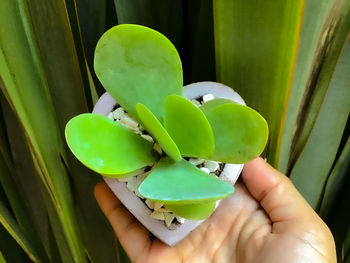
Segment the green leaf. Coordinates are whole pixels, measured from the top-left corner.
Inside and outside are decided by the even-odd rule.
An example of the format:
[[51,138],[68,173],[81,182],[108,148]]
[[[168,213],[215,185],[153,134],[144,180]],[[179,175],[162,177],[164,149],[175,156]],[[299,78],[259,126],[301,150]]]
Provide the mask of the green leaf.
[[232,185],[222,181],[214,176],[206,173],[189,163],[183,159],[179,162],[175,162],[168,157],[164,157],[160,161],[150,174],[141,184],[139,188],[140,194],[146,198],[166,204],[191,204],[206,203],[222,199],[233,193],[234,189]]
[[2,263],[6,263],[6,261],[0,249],[0,262]]
[[164,105],[166,97],[171,94],[176,94],[181,95],[182,91],[182,68],[180,58],[175,48],[168,39],[157,31],[142,26],[134,25],[118,25],[104,33],[97,45],[95,53],[94,65],[95,71],[99,79],[105,88],[123,107],[131,116],[137,118],[135,107],[137,103],[144,103],[155,115],[162,122],[164,118]]
[[[67,167],[63,166],[62,159],[66,155],[62,136],[57,119],[64,118],[55,111],[51,91],[61,90],[57,85],[62,85],[78,97],[84,98],[82,83],[78,70],[71,68],[79,65],[76,60],[76,56],[70,30],[66,31],[69,25],[65,11],[64,2],[57,0],[45,3],[34,0],[29,2],[21,0],[15,1],[0,1],[0,70],[1,74],[0,87],[10,105],[14,109],[24,131],[37,172],[50,198],[49,202],[54,206],[57,219],[62,227],[61,231],[64,236],[69,252],[74,260],[81,262],[87,262],[85,251],[83,247],[75,214]],[[75,102],[81,106],[86,105],[83,100]],[[62,98],[61,105],[71,98],[67,95],[66,100]],[[51,55],[59,51],[53,60]],[[64,77],[60,74],[64,71],[68,75]],[[49,87],[56,87],[50,91]],[[57,79],[53,76],[62,76]],[[64,47],[70,49],[65,51]],[[41,19],[45,20],[40,24]]]
[[165,125],[166,129],[178,147],[182,155],[185,156],[203,158],[208,158],[214,153],[214,135],[211,127],[203,112],[191,102],[184,98],[176,95],[169,95],[165,102]]
[[179,150],[177,146],[173,140],[165,129],[153,113],[144,105],[139,102],[136,106],[137,113],[142,122],[144,127],[153,137],[159,144],[165,153],[166,153],[172,158],[177,161],[181,160],[181,155]]
[[319,76],[319,70],[322,66],[324,62],[324,55],[329,41],[333,41],[333,37],[329,33],[333,32],[329,27],[337,17],[338,15],[334,13],[329,16],[333,5],[339,5],[339,1],[335,0],[326,0],[322,1],[316,0],[308,0],[304,2],[304,7],[301,26],[294,72],[292,77],[292,81],[290,89],[283,127],[280,136],[280,147],[276,152],[276,160],[279,159],[278,168],[282,173],[287,173],[292,149],[297,136],[296,131],[304,122],[301,117],[306,114],[309,103],[308,99],[312,97],[310,92],[315,88],[315,81]]
[[120,124],[113,121],[104,116],[96,114],[87,114],[89,113],[76,116],[67,123],[66,130],[66,137],[68,145],[76,157],[85,165],[91,169],[101,174],[111,177],[121,177],[125,174],[130,173],[141,168],[152,164],[157,160],[154,152],[152,148],[153,144],[142,138]]
[[336,163],[330,174],[325,186],[325,190],[322,201],[320,206],[319,213],[323,220],[327,222],[330,217],[334,216],[333,208],[337,202],[336,200],[347,178],[350,168],[350,139],[348,138],[345,146],[336,162]]
[[[315,208],[320,205],[323,190],[337,153],[338,149],[348,118],[350,109],[349,105],[350,97],[350,91],[349,87],[350,79],[350,35],[348,35],[341,54],[338,58],[337,66],[333,69],[331,81],[327,86],[327,92],[322,103],[322,107],[317,112],[315,123],[312,128],[311,133],[302,151],[298,156],[297,160],[292,168],[290,178],[312,207]],[[347,18],[350,27],[350,11]],[[320,160],[320,162],[316,162],[315,159]],[[318,182],[316,185],[314,182]]]
[[246,103],[262,114],[270,125],[270,140],[268,150],[268,159],[273,165],[277,164],[278,143],[290,85],[297,48],[298,38],[303,9],[304,0],[287,1],[283,0],[250,1],[242,0],[234,0],[230,1],[220,0],[213,0],[214,26],[217,80],[231,87],[243,97]]
[[246,106],[240,105],[236,103],[226,103],[226,100],[214,100],[203,104],[200,108],[203,110],[209,121],[214,132],[215,142],[215,151],[213,155],[210,159],[222,162],[231,163],[244,163],[260,155],[264,149],[268,138],[268,127],[264,118],[254,110]]
[[233,101],[228,99],[222,98],[216,98],[214,99],[204,103],[200,106],[200,109],[205,112],[207,112],[213,109],[214,109],[219,106],[222,105],[230,103],[237,103]]
[[181,204],[183,205],[169,204],[168,204],[164,206],[178,216],[191,220],[202,220],[207,218],[212,214],[215,209],[216,203],[216,201],[212,202],[195,204]]
[[6,207],[5,203],[1,199],[0,201],[0,222],[4,227],[16,241],[26,253],[33,262],[44,262],[44,258],[42,258],[40,254],[37,253],[36,248],[33,247],[31,243],[26,236],[21,230],[16,221]]

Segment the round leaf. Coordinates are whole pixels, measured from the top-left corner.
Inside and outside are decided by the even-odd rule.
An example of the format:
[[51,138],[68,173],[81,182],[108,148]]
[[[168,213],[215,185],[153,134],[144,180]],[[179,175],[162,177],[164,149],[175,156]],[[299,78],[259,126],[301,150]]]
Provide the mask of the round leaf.
[[215,209],[216,202],[212,202],[196,204],[190,204],[180,205],[168,204],[164,206],[178,216],[191,220],[201,220],[205,219],[211,215]]
[[210,157],[214,151],[214,135],[211,127],[207,119],[202,111],[188,100],[178,95],[171,95],[167,97],[165,104],[165,125],[166,129],[175,142],[183,156],[206,158]]
[[95,114],[90,114],[86,113],[77,116],[71,119],[66,125],[65,134],[68,145],[75,156],[85,165],[89,168],[101,174],[112,177],[125,177],[125,175],[148,165],[154,164],[157,160],[157,156],[153,150],[153,144],[144,139],[121,125],[103,116]]
[[191,204],[206,203],[216,201],[226,197],[234,192],[233,186],[223,181],[212,175],[206,173],[196,167],[183,159],[179,162],[175,162],[168,157],[162,158],[158,164],[142,183],[139,188],[139,193],[146,198],[166,204]]
[[173,140],[165,129],[159,121],[148,108],[144,105],[139,103],[136,106],[137,113],[144,127],[153,137],[159,144],[165,153],[166,153],[172,158],[177,161],[181,160],[181,155],[179,150],[177,146]]
[[254,110],[246,106],[235,103],[220,103],[211,102],[209,101],[201,107],[213,129],[215,140],[215,149],[214,153],[210,159],[213,160],[228,163],[244,163],[249,161],[260,155],[264,149],[268,138],[268,127],[264,118]]
[[180,58],[175,48],[172,44],[165,36],[158,32],[147,27],[136,25],[123,24],[114,27],[105,32],[98,42],[95,52],[94,63],[94,67],[96,74],[104,87],[123,107],[133,117],[137,118],[135,107],[138,102],[145,104],[162,122],[164,117],[164,102],[167,96],[171,94],[182,95],[182,67]]

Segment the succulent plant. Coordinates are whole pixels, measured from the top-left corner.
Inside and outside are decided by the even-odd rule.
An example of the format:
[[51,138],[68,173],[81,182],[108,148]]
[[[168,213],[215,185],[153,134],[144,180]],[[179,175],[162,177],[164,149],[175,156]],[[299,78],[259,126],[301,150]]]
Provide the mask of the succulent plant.
[[76,116],[67,123],[65,132],[68,145],[75,156],[87,167],[105,176],[116,178],[123,178],[131,176],[144,167],[153,165],[153,169],[139,187],[139,193],[147,199],[164,203],[166,208],[183,217],[193,219],[203,219],[209,216],[215,208],[215,202],[226,197],[234,192],[233,186],[203,171],[186,161],[183,157],[201,158],[228,163],[244,163],[260,155],[266,144],[268,136],[268,126],[263,117],[252,109],[226,99],[214,99],[203,104],[199,107],[181,96],[183,84],[181,60],[175,48],[167,38],[158,32],[147,27],[125,24],[116,26],[105,32],[97,44],[94,61],[95,72],[104,87],[129,115],[139,122],[143,127],[159,144],[165,154],[161,156],[153,149],[153,144],[122,125],[104,116],[87,113]]

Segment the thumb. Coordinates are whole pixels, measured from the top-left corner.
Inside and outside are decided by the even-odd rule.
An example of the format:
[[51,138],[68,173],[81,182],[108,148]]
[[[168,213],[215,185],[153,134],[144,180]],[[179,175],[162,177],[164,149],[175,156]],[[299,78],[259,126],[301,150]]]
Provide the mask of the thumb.
[[306,217],[313,217],[317,216],[316,214],[297,190],[289,179],[284,175],[267,164],[263,159],[259,157],[245,164],[242,174],[242,179],[250,193],[261,205],[269,216],[272,222],[282,222],[296,220],[301,221],[307,219]]

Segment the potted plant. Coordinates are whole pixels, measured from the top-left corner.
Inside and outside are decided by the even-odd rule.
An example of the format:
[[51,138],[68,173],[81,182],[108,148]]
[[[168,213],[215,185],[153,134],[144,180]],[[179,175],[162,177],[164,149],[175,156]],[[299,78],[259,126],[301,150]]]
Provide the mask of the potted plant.
[[231,89],[219,83],[205,82],[188,85],[183,90],[181,61],[175,48],[167,38],[158,32],[146,27],[135,25],[118,25],[104,33],[97,45],[95,53],[94,66],[96,74],[108,93],[104,94],[95,106],[93,113],[85,113],[72,118],[67,124],[65,133],[67,142],[74,155],[86,166],[103,175],[107,183],[122,202],[139,221],[161,240],[170,245],[174,245],[213,213],[220,200],[234,193],[233,185],[242,168],[242,164],[260,155],[266,144],[268,136],[267,122],[254,110],[244,105],[244,101]]

